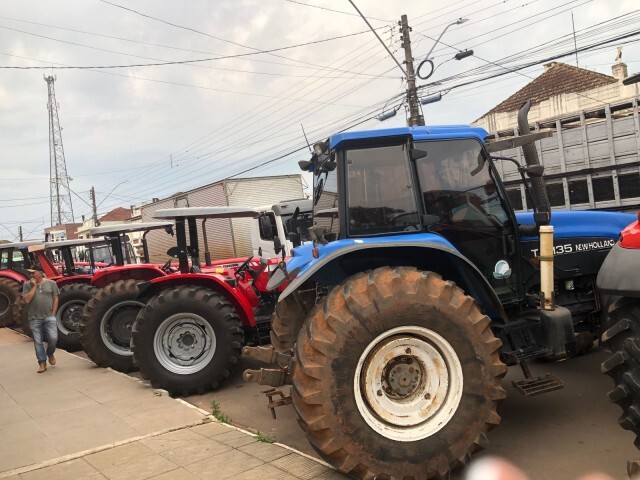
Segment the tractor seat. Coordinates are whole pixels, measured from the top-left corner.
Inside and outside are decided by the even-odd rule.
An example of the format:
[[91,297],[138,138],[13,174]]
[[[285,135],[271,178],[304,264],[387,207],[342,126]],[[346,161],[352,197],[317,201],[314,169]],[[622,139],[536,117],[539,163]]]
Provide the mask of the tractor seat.
[[195,265],[190,267],[190,273],[202,273],[202,271],[200,267]]

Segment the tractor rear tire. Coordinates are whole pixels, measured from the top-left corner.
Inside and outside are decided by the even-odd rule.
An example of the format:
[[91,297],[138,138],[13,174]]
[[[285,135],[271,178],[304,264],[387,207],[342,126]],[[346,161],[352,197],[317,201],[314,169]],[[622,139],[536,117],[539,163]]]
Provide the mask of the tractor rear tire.
[[76,283],[63,286],[60,290],[59,297],[59,304],[56,316],[58,331],[58,338],[57,347],[72,352],[82,349],[81,343],[79,329],[83,314],[83,310],[86,304],[91,300],[97,289],[93,286],[89,284],[80,284]]
[[309,311],[313,308],[315,301],[315,291],[307,291],[299,293],[298,300],[293,296],[296,294],[289,295],[281,301],[277,302],[271,320],[271,330],[270,335],[271,343],[275,350],[281,353],[293,349],[300,329]]
[[500,423],[496,405],[507,396],[500,380],[508,370],[499,357],[501,342],[492,334],[489,318],[481,312],[476,302],[453,283],[432,272],[422,272],[410,267],[381,267],[370,272],[356,274],[333,289],[321,304],[310,313],[297,339],[292,395],[299,422],[312,446],[321,457],[341,472],[358,479],[383,478],[414,479],[444,478],[453,469],[465,465],[471,454],[487,445],[486,432]]
[[608,393],[610,400],[620,406],[622,413],[618,420],[622,428],[633,432],[636,436],[635,445],[640,449],[640,298],[625,298],[619,300],[610,308],[611,327],[602,335],[602,342],[614,353],[602,363],[601,371],[610,376],[614,380],[615,388]]
[[184,396],[218,388],[238,362],[244,342],[244,332],[242,322],[233,305],[222,295],[208,288],[200,286],[184,285],[162,291],[152,298],[140,312],[133,327],[131,345],[135,363],[143,377],[149,381],[153,387],[168,390],[171,396]]
[[139,292],[137,286],[139,280],[129,279],[117,281],[97,290],[93,297],[85,306],[80,327],[80,337],[83,349],[94,363],[100,367],[109,368],[125,373],[134,371],[133,355],[130,346],[131,332],[137,315],[144,304],[137,299]]
[[23,334],[29,336],[27,337],[33,338],[33,334],[30,327],[28,317],[28,304],[25,304],[23,300],[21,300],[21,307],[19,313],[20,317],[20,325]]
[[20,297],[19,288],[20,286],[18,282],[9,278],[0,278],[0,327],[8,327],[13,325],[19,321],[19,306],[21,302]]

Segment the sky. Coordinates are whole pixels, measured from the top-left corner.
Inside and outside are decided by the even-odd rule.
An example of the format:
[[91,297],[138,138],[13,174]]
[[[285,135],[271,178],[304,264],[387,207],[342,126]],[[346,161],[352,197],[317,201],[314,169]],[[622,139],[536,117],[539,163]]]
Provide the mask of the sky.
[[[45,75],[53,77],[75,221],[91,216],[90,188],[95,187],[99,215],[119,206],[128,207],[227,178],[300,173],[296,162],[309,157],[303,130],[311,144],[345,128],[370,129],[405,125],[404,74],[348,0],[191,0],[184,2],[165,0],[2,0],[0,11],[0,140],[2,147],[0,182],[0,239],[16,241],[20,225],[25,238],[38,238],[50,223],[49,120]],[[435,70],[428,79],[416,81],[422,98],[442,92],[442,101],[423,106],[426,124],[469,124],[543,72],[542,60],[565,54],[557,60],[575,65],[573,30],[578,48],[578,66],[609,75],[620,44],[630,73],[640,71],[640,35],[614,40],[639,30],[640,12],[637,0],[442,0],[420,1],[392,0],[353,0],[399,63],[405,60],[398,25],[401,15],[408,17],[416,67],[430,51]],[[474,55],[457,62],[454,54],[472,48]],[[395,109],[396,116],[381,122],[375,117]],[[462,25],[450,25],[460,18],[468,19]],[[424,77],[429,71],[428,63],[420,70]]]

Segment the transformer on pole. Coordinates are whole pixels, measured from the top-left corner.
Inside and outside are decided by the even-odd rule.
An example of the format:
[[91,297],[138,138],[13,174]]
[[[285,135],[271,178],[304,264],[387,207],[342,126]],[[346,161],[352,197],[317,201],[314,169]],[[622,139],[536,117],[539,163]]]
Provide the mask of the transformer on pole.
[[47,83],[48,89],[48,101],[47,105],[49,116],[49,139],[50,161],[50,198],[51,226],[59,225],[67,223],[74,223],[74,217],[70,191],[63,146],[58,114],[58,105],[55,98],[55,94],[54,83],[56,79],[55,76],[46,76],[45,74],[44,79]]

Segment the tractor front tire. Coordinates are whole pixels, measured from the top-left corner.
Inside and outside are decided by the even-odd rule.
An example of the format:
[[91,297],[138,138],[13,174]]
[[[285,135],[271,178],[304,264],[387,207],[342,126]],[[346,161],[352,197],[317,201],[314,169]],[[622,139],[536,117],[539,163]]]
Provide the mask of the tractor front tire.
[[171,396],[184,396],[217,388],[227,378],[238,361],[244,341],[244,332],[242,322],[234,306],[222,295],[206,287],[184,285],[162,291],[152,298],[140,312],[134,325],[131,342],[135,363],[143,377],[149,381],[153,387],[168,390]]
[[79,329],[83,314],[83,310],[86,304],[90,301],[97,289],[93,286],[88,284],[69,284],[60,288],[58,308],[56,315],[58,334],[58,338],[57,347],[72,352],[82,349],[81,345]]
[[19,321],[19,306],[21,302],[20,297],[19,288],[20,286],[18,282],[9,278],[0,278],[0,327],[8,327]]
[[292,396],[298,419],[310,443],[321,457],[341,472],[358,479],[425,479],[445,477],[449,471],[465,464],[469,456],[487,444],[486,432],[500,423],[496,405],[506,396],[500,380],[508,370],[498,357],[501,343],[492,333],[489,318],[481,312],[476,302],[453,283],[432,272],[423,272],[410,267],[382,267],[367,273],[356,274],[333,289],[323,302],[310,313],[297,338]]
[[100,367],[109,368],[125,373],[135,370],[130,344],[131,332],[137,315],[144,304],[137,299],[139,292],[137,286],[139,280],[129,279],[112,283],[98,290],[84,308],[82,321],[80,327],[80,339],[84,350],[92,361]]
[[640,298],[622,298],[612,305],[609,311],[611,327],[603,334],[602,339],[605,346],[613,352],[611,356],[602,363],[601,371],[610,376],[614,380],[615,388],[608,393],[610,400],[620,406],[622,413],[618,420],[622,428],[632,431],[636,435],[635,446],[640,449]]
[[300,329],[309,311],[313,308],[315,301],[315,290],[302,292],[298,294],[295,293],[288,296],[276,304],[271,320],[271,330],[270,335],[271,343],[275,350],[282,353],[287,351],[293,349]]

